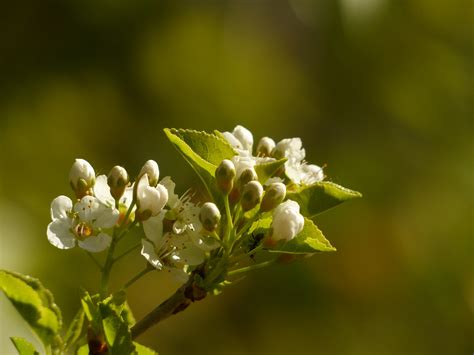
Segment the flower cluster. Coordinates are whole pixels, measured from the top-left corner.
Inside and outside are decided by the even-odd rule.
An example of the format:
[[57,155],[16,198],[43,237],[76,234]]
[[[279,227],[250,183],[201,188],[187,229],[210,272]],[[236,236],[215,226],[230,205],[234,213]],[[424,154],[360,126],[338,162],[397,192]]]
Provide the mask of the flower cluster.
[[[114,239],[118,240],[126,232],[128,227],[141,223],[143,227],[142,249],[141,253],[152,266],[159,270],[166,270],[172,273],[180,280],[186,280],[189,266],[199,265],[204,261],[205,253],[218,247],[220,242],[212,235],[213,229],[207,227],[208,216],[201,222],[200,217],[203,213],[209,215],[209,210],[219,212],[213,203],[206,203],[201,208],[192,202],[188,193],[179,198],[175,193],[175,185],[170,177],[166,177],[159,183],[159,166],[153,159],[146,162],[139,173],[135,183],[131,183],[127,171],[118,165],[112,168],[108,176],[102,175],[96,176],[93,167],[84,159],[76,159],[70,171],[70,183],[76,196],[75,203],[67,196],[60,196],[54,199],[51,206],[51,216],[52,220],[47,229],[47,236],[51,244],[61,249],[70,249],[77,245],[89,252],[100,252],[109,247]],[[221,215],[217,219],[213,216],[212,223],[217,226]]]
[[271,138],[267,137],[262,137],[256,147],[255,155],[253,155],[253,149],[254,141],[252,133],[243,126],[237,125],[232,132],[222,132],[223,136],[234,148],[239,153],[233,160],[236,165],[238,175],[241,170],[251,166],[265,162],[272,161],[284,158],[288,160],[285,163],[285,174],[288,179],[295,184],[300,185],[311,185],[325,179],[322,167],[312,164],[308,164],[305,160],[306,153],[300,138],[287,138],[283,139],[277,143]]

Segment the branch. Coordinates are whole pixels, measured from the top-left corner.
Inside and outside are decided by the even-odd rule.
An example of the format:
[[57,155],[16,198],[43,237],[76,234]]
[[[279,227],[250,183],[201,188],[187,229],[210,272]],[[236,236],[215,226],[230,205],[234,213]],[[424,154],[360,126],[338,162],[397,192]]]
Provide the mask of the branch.
[[186,309],[192,302],[203,299],[206,295],[206,291],[200,288],[193,282],[194,278],[191,274],[188,282],[180,287],[173,295],[154,309],[134,325],[131,329],[132,339],[136,338],[150,328],[165,319]]

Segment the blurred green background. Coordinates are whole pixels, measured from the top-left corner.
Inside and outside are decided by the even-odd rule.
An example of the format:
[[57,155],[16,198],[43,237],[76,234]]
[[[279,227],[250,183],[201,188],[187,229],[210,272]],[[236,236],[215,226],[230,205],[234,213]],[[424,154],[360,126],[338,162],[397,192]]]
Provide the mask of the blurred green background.
[[[112,166],[120,163],[134,175],[147,158],[159,161],[162,176],[172,175],[182,192],[192,185],[200,187],[194,173],[165,139],[162,127],[230,130],[239,123],[253,130],[256,140],[265,135],[277,138],[302,136],[309,161],[326,166],[329,179],[362,192],[365,197],[319,216],[317,223],[339,251],[255,272],[220,296],[208,298],[146,333],[140,340],[163,354],[469,354],[474,350],[473,177],[473,2],[469,0],[318,0],[152,1],[42,1],[6,2],[0,15],[0,267],[39,277],[53,292],[68,322],[78,307],[79,285],[96,292],[99,280],[95,268],[79,248],[63,252],[51,246],[46,238],[50,201],[59,194],[70,194],[67,175],[75,157],[89,160],[99,173],[107,173]],[[176,282],[157,273],[141,280],[128,294],[138,318],[175,291]],[[1,297],[1,354],[13,353],[7,336],[16,335],[31,336],[6,299]],[[144,260],[136,254],[114,270],[113,283],[116,287],[141,269]]]

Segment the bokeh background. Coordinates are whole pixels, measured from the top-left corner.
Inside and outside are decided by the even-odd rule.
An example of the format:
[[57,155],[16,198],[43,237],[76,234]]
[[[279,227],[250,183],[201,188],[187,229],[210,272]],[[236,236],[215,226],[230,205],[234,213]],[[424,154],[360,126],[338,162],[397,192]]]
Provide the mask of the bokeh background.
[[[163,176],[172,175],[182,192],[190,186],[201,187],[193,172],[164,138],[163,127],[230,130],[239,123],[253,130],[256,139],[264,135],[278,138],[302,136],[309,161],[326,166],[329,179],[364,193],[364,198],[325,213],[316,222],[339,251],[255,272],[220,296],[208,298],[151,330],[139,340],[165,354],[471,354],[474,350],[473,177],[473,3],[469,0],[366,0],[112,1],[42,1],[5,2],[0,15],[0,267],[36,276],[54,292],[68,322],[78,307],[79,285],[94,292],[99,284],[96,271],[82,250],[61,251],[48,244],[45,233],[51,199],[60,194],[70,194],[67,178],[74,157],[86,158],[102,174],[118,163],[135,174],[146,159],[157,159]],[[178,284],[159,273],[147,276],[129,291],[130,302],[138,318],[173,292]],[[7,336],[21,335],[34,339],[5,298],[1,297],[1,354],[14,353]],[[117,287],[141,269],[145,261],[135,254],[114,269],[113,284]]]

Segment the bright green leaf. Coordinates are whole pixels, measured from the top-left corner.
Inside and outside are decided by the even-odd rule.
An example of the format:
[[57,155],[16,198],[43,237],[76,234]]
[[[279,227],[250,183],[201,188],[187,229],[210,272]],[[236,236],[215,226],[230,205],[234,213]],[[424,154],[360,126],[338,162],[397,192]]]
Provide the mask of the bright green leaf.
[[232,158],[236,153],[226,141],[215,135],[204,132],[178,129],[163,129],[166,135],[170,141],[195,171],[201,179],[209,192],[217,204],[222,205],[222,195],[216,186],[214,174],[217,166],[222,160]]
[[111,354],[130,354],[134,353],[135,346],[133,344],[129,327],[126,321],[117,313],[118,309],[112,298],[99,304],[101,314],[103,319],[102,324],[107,343],[110,350]]
[[85,315],[90,323],[95,334],[101,334],[101,328],[102,318],[98,308],[92,298],[86,290],[82,298],[81,297],[81,302]]
[[122,319],[126,322],[129,327],[133,326],[136,322],[135,318],[130,307],[129,306],[127,302],[125,302],[123,306],[123,308],[121,314]]
[[296,237],[289,241],[282,241],[272,248],[267,251],[272,252],[294,254],[305,254],[319,252],[335,251],[336,250],[329,242],[322,233],[310,219],[305,218],[304,228]]
[[86,343],[77,348],[76,353],[76,355],[89,355],[89,347],[87,343]]
[[64,339],[65,345],[65,349],[67,349],[71,346],[75,344],[80,337],[82,332],[84,321],[84,312],[83,308],[80,308],[71,322],[67,331]]
[[0,287],[6,296],[25,320],[39,337],[46,347],[53,345],[53,347],[59,346],[60,340],[58,334],[61,327],[61,317],[59,309],[54,302],[53,296],[50,291],[43,287],[41,283],[36,279],[16,273],[0,270]]
[[286,158],[278,160],[272,161],[271,161],[256,165],[255,168],[256,174],[257,172],[259,182],[263,184],[270,178],[274,176],[277,171],[283,166],[287,160]]
[[300,206],[302,214],[308,218],[312,218],[318,214],[349,200],[361,197],[362,196],[359,192],[348,189],[331,182],[324,181],[309,186],[303,187],[298,191],[287,193],[287,199],[296,201]]
[[20,355],[39,355],[39,353],[37,352],[32,344],[26,340],[20,337],[11,337],[10,339]]
[[132,343],[135,345],[137,355],[157,355],[159,354],[155,351],[136,342]]

